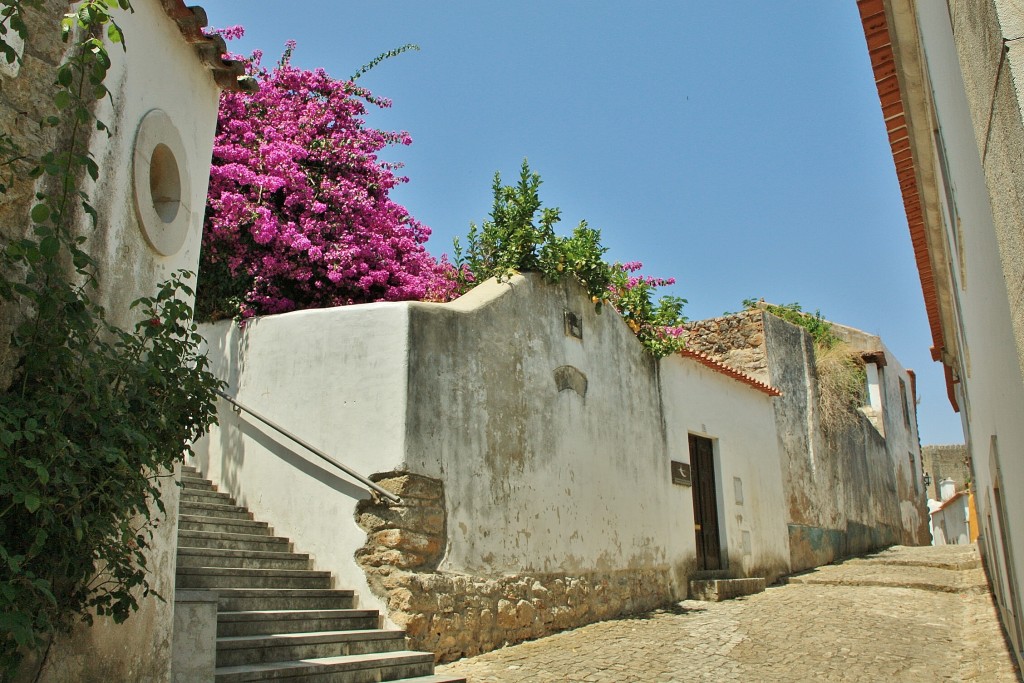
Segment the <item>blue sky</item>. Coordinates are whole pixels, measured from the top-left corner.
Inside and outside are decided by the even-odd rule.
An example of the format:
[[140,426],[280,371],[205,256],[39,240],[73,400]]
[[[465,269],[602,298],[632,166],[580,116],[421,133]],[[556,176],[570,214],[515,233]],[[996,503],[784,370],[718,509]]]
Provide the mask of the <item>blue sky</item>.
[[690,300],[684,312],[694,320],[737,310],[745,297],[800,304],[833,320],[880,335],[902,363],[918,372],[921,443],[962,443],[960,422],[947,403],[941,367],[929,357],[930,336],[903,208],[854,0],[735,1],[731,2],[569,0],[344,2],[317,0],[283,3],[266,0],[203,0],[212,26],[244,25],[248,34],[231,48],[242,53],[263,48],[267,63],[277,58],[289,38],[299,42],[292,63],[347,78],[380,53],[410,42],[422,48],[382,63],[360,80],[365,87],[395,102],[390,110],[373,112],[367,123],[380,128],[410,131],[414,145],[389,151],[386,158],[403,161],[410,181],[392,196],[434,231],[427,248],[436,255],[451,251],[452,238],[488,216],[493,172],[512,181],[524,156],[545,181],[540,194],[547,205],[561,207],[565,233],[582,219],[600,230],[611,260],[642,260],[645,274],[678,278],[673,293]]

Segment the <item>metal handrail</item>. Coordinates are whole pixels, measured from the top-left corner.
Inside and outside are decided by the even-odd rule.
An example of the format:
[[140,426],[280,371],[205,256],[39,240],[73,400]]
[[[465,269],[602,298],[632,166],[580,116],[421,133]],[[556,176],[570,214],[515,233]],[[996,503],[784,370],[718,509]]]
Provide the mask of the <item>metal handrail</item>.
[[381,487],[367,478],[333,459],[320,450],[261,414],[242,404],[222,391],[216,390],[217,394],[240,410],[249,414],[319,457],[362,483],[378,494],[398,504],[402,503],[401,498]]

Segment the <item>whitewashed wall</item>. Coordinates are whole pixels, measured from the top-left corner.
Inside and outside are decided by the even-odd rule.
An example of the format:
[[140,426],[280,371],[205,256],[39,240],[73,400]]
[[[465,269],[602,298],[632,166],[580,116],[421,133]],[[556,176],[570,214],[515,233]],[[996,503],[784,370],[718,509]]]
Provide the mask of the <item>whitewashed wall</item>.
[[[340,308],[303,311],[251,320],[241,330],[233,320],[202,326],[213,372],[229,383],[226,393],[363,475],[400,469],[404,457],[407,392],[408,304],[371,304]],[[367,489],[278,433],[247,416],[239,419],[233,407],[221,400],[218,427],[195,446],[198,469],[253,512],[257,519],[270,523],[276,534],[292,538],[298,551],[313,554],[317,568],[333,571],[338,587],[357,589],[363,604],[381,608],[366,586],[365,576],[352,557],[367,537],[354,521],[355,501],[369,496]]]
[[[1022,23],[1019,5],[997,2],[955,3],[958,26],[966,35],[959,55],[950,25],[950,15],[943,3],[916,3],[915,8],[941,141],[948,161],[948,184],[956,208],[946,205],[943,178],[938,180],[951,263],[944,264],[952,289],[954,320],[943,320],[943,330],[958,349],[959,380],[956,391],[971,458],[981,532],[980,545],[990,570],[997,604],[1017,651],[1024,651],[1024,465],[1024,385],[1014,330],[1014,311],[1020,312],[1019,278],[1011,284],[1016,291],[1008,294],[1006,275],[1020,271],[1021,219],[1018,194],[1008,190],[1020,175],[1020,144],[995,123],[1010,111],[1019,123],[1021,106],[1006,64],[1019,64],[1019,47],[1009,51]],[[973,42],[964,23],[976,22],[983,27],[985,44]],[[967,74],[972,104],[982,110],[973,119],[963,74]],[[1001,253],[1001,248],[1017,248],[1018,260],[1010,253]],[[1004,51],[1018,58],[1003,60]],[[978,149],[988,152],[983,160]],[[994,213],[1001,219],[998,229]]]
[[[396,303],[364,305],[272,316],[249,322],[243,331],[230,321],[204,327],[215,371],[229,381],[233,395],[364,474],[405,470],[444,481],[448,544],[439,570],[489,576],[532,573],[572,575],[634,568],[657,569],[671,576],[676,594],[682,597],[696,558],[690,488],[671,484],[669,460],[688,461],[687,434],[693,430],[719,439],[724,536],[735,575],[786,572],[788,549],[771,399],[746,385],[679,357],[660,363],[646,353],[620,317],[609,309],[599,315],[581,287],[574,283],[546,284],[537,276],[517,276],[502,284],[491,280],[451,304]],[[352,520],[356,502],[368,493],[268,430],[222,407],[220,428],[196,446],[199,468],[301,550],[315,554],[318,568],[334,571],[339,585],[358,589],[364,603],[380,607],[352,558],[367,538]],[[582,320],[583,340],[565,333],[566,311]],[[586,388],[560,386],[556,377],[568,373],[586,377]],[[734,477],[742,481],[744,504],[734,503]],[[753,553],[742,553],[743,531],[751,533]]]
[[[661,362],[663,400],[668,436],[668,452],[671,460],[689,462],[688,435],[692,433],[714,440],[717,490],[722,539],[730,569],[740,575],[776,577],[789,571],[789,537],[779,449],[771,397],[710,369],[692,359],[671,356]],[[693,544],[693,503],[681,507],[678,514],[687,521],[679,524],[678,534],[688,534]],[[745,549],[744,534],[749,535],[749,546]]]

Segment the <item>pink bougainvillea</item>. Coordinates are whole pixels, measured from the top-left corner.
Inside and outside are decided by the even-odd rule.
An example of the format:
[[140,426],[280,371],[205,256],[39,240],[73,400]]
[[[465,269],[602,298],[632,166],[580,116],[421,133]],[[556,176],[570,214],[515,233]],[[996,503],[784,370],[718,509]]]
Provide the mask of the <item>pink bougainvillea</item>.
[[386,146],[411,144],[408,133],[379,131],[363,124],[368,104],[386,108],[391,104],[352,82],[333,78],[321,69],[303,70],[290,65],[294,43],[290,42],[280,62],[273,69],[262,68],[258,51],[250,60],[250,71],[261,84],[257,93],[226,92],[222,96],[214,146],[200,270],[199,314],[211,318],[234,314],[242,317],[309,308],[378,301],[450,299],[454,290],[451,264],[434,259],[423,247],[431,231],[390,198],[388,192],[408,179],[394,174],[399,165],[378,160],[377,153]]

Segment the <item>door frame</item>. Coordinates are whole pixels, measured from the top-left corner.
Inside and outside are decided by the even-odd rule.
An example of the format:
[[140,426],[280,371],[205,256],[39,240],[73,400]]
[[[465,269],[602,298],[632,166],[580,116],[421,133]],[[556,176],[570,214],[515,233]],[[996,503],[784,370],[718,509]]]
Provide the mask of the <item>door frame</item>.
[[[698,567],[698,571],[727,570],[728,562],[724,542],[725,538],[721,504],[720,469],[717,443],[717,439],[690,432],[688,438],[691,472],[691,491],[693,504],[694,534]],[[705,515],[712,515],[713,519],[709,520]],[[704,450],[703,454],[698,454],[698,449]],[[711,500],[704,500],[709,494]]]

